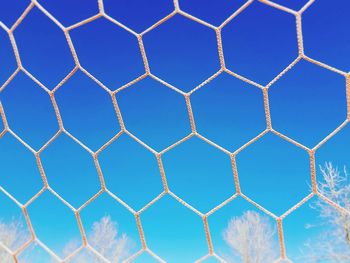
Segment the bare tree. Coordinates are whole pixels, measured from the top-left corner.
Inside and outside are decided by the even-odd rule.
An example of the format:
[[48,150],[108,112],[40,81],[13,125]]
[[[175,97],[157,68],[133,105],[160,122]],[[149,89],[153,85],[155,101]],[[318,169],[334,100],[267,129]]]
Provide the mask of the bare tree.
[[[19,221],[13,219],[11,222],[7,223],[0,219],[0,243],[8,248],[12,250],[15,250],[21,246],[25,242],[29,239],[29,234],[25,229],[22,223]],[[0,247],[0,259],[1,259],[3,263],[13,262],[12,258],[6,250]]]
[[[319,262],[323,261],[330,262],[350,262],[350,218],[348,213],[341,212],[320,199],[311,204],[311,207],[319,212],[322,224],[327,226],[327,230],[321,232],[317,239],[313,242],[309,240],[305,243],[307,250],[305,257],[307,262]],[[318,183],[317,188],[319,193],[320,193],[348,211],[350,211],[350,185],[347,180],[349,178],[345,166],[342,173],[337,167],[333,167],[332,163],[329,162],[320,167],[322,178]]]
[[273,236],[275,232],[266,216],[262,216],[258,213],[253,211],[247,211],[241,216],[232,218],[229,222],[227,227],[223,233],[223,237],[227,244],[232,249],[233,253],[237,255],[243,263],[270,263],[277,258],[274,248],[274,243]]
[[[112,221],[110,216],[104,216],[97,222],[93,223],[92,229],[88,236],[88,241],[91,246],[99,253],[111,262],[115,263],[119,262],[129,256],[130,252],[130,247],[131,241],[126,234],[119,235],[116,222]],[[80,263],[87,262],[93,258],[95,262],[105,262],[91,252],[87,250],[83,250],[83,251],[75,256],[71,262]],[[64,249],[64,254],[68,255],[78,247],[77,243],[74,241],[68,243]]]

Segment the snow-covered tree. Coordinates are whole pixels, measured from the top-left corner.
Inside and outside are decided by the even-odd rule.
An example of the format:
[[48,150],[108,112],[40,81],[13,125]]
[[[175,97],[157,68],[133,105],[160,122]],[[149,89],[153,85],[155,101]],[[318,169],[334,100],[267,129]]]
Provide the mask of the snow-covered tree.
[[267,217],[253,211],[247,211],[242,216],[233,218],[229,221],[227,226],[223,233],[223,237],[227,244],[232,250],[233,253],[240,258],[241,262],[246,263],[271,263],[277,258],[275,250],[273,236],[275,232]]
[[[88,240],[90,245],[99,253],[111,262],[114,263],[120,262],[130,255],[130,251],[131,241],[126,234],[119,235],[116,222],[112,221],[110,216],[104,216],[98,221],[93,223],[91,231],[88,234]],[[12,250],[16,249],[26,241],[29,239],[29,233],[23,226],[21,222],[12,219],[8,224],[0,220],[0,241],[3,245]],[[93,262],[98,263],[106,262],[90,251],[84,249],[79,253],[77,254],[68,262],[73,263],[80,263]],[[63,253],[67,256],[79,247],[79,242],[73,240],[64,247]],[[0,263],[14,263],[13,259],[9,253],[0,247]],[[35,256],[32,256],[30,250],[28,255],[26,255],[20,259],[26,263],[36,263],[32,261]]]
[[[345,263],[350,262],[350,220],[349,213],[343,212],[338,210],[322,200],[319,199],[310,206],[319,212],[321,220],[321,224],[327,226],[327,230],[321,232],[316,240],[306,242],[305,262],[340,262]],[[322,177],[319,181],[317,187],[317,191],[348,211],[350,211],[350,185],[347,180],[348,175],[345,166],[342,172],[329,162],[322,167],[320,169]]]
[[[112,221],[110,216],[104,216],[98,221],[93,223],[91,231],[88,234],[88,241],[91,246],[99,253],[111,262],[115,263],[120,262],[124,259],[130,255],[130,249],[131,241],[126,234],[119,235],[116,222]],[[105,262],[91,252],[87,250],[83,250],[82,252],[77,254],[70,262],[78,263],[89,262],[94,258],[94,262]],[[64,254],[68,255],[77,248],[77,243],[73,241],[68,243],[64,249]]]
[[[29,235],[28,231],[24,231],[26,230],[21,222],[14,219],[9,222],[10,223],[5,222],[0,219],[0,243],[8,248],[12,250],[15,250],[25,242],[29,239]],[[0,256],[1,262],[5,263],[14,262],[13,259],[6,250],[0,247]]]

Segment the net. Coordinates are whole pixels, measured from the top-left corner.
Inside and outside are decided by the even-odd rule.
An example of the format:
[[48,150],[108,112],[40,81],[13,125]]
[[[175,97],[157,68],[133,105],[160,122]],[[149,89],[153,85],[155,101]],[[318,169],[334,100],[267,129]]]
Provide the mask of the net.
[[[40,150],[35,150],[15,133],[8,124],[4,108],[0,105],[1,118],[4,124],[4,129],[0,135],[1,137],[9,133],[34,154],[45,186],[25,204],[21,203],[0,185],[0,190],[21,208],[30,231],[31,238],[17,249],[13,251],[0,242],[0,248],[5,249],[17,263],[19,254],[34,242],[40,246],[59,262],[66,261],[72,258],[82,250],[86,248],[106,262],[110,262],[89,244],[80,216],[81,211],[89,204],[103,193],[108,194],[128,209],[135,216],[142,246],[141,250],[131,256],[127,261],[132,261],[146,251],[156,260],[164,263],[164,260],[148,248],[142,226],[141,214],[166,194],[171,196],[184,206],[193,211],[202,219],[209,252],[205,257],[201,258],[197,262],[203,262],[210,257],[214,257],[221,262],[225,262],[216,252],[213,247],[208,221],[209,216],[233,200],[240,196],[260,210],[269,215],[277,222],[278,230],[280,257],[277,261],[288,261],[285,247],[283,229],[283,221],[286,217],[313,197],[317,196],[340,211],[347,213],[347,211],[318,192],[316,179],[315,152],[327,141],[342,129],[349,121],[349,117],[336,129],[313,148],[309,148],[274,129],[271,121],[268,89],[279,79],[302,59],[343,76],[346,80],[347,104],[349,109],[350,103],[350,87],[349,74],[333,67],[311,58],[304,54],[302,27],[302,14],[313,2],[313,0],[306,3],[300,10],[296,11],[267,0],[262,0],[261,2],[272,7],[291,14],[295,17],[295,23],[297,31],[298,57],[272,80],[265,86],[255,82],[226,68],[224,52],[222,46],[221,30],[233,19],[248,7],[254,0],[249,0],[224,21],[220,26],[214,26],[182,10],[177,0],[174,0],[174,11],[141,33],[137,33],[109,16],[105,13],[103,0],[98,0],[99,13],[87,19],[66,28],[38,2],[33,0],[10,29],[0,21],[0,26],[7,32],[13,48],[18,66],[15,71],[0,89],[1,92],[14,78],[19,72],[23,72],[49,94],[59,125],[59,130]],[[245,195],[241,190],[236,164],[236,155],[244,149],[261,138],[269,131],[309,153],[310,160],[312,192],[282,215],[277,216]],[[263,91],[265,115],[267,126],[264,131],[241,147],[233,152],[227,150],[198,133],[196,129],[196,125],[191,106],[191,95],[222,73],[223,71],[251,85],[255,86]],[[143,43],[143,36],[177,14],[182,15],[215,31],[217,39],[217,48],[221,67],[219,71],[189,92],[183,92],[155,75],[151,72]],[[168,188],[167,180],[162,163],[162,155],[185,141],[189,140],[193,135],[228,155],[231,159],[233,168],[236,193],[207,213],[202,213],[179,197]],[[159,152],[149,146],[128,130],[124,123],[115,95],[122,90],[140,81],[146,77],[150,77],[185,97],[192,133],[169,147]],[[114,91],[105,86],[94,76],[81,66],[78,56],[74,48],[70,35],[71,30],[93,21],[101,17],[104,17],[132,34],[137,38],[142,57],[145,70],[144,74]],[[79,69],[106,90],[112,98],[115,110],[120,124],[121,130],[116,136],[96,151],[92,150],[66,130],[60,114],[60,110],[55,100],[55,92]],[[117,138],[124,132],[153,153],[157,159],[164,189],[160,195],[138,211],[134,210],[106,188],[103,175],[99,166],[98,155]],[[56,24],[64,33],[75,62],[76,66],[53,90],[49,90],[22,65],[20,56],[13,33],[34,6],[36,7]],[[76,209],[50,187],[40,162],[40,153],[57,138],[61,133],[65,134],[90,153],[93,158],[98,171],[102,189],[94,196],[80,207]],[[57,255],[38,238],[32,224],[26,208],[39,197],[45,191],[49,191],[74,212],[83,242],[81,246],[65,258],[61,258]]]

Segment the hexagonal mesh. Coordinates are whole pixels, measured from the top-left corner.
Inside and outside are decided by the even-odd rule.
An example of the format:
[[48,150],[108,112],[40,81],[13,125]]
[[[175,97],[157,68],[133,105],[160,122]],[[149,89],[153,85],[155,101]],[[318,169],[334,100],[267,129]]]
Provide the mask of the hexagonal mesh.
[[[269,102],[269,88],[300,61],[304,60],[342,76],[346,82],[347,101],[348,109],[350,102],[350,78],[348,73],[311,58],[304,54],[301,14],[312,4],[314,0],[309,1],[298,12],[283,6],[267,0],[261,0],[262,3],[294,16],[297,35],[298,57],[266,85],[262,85],[230,70],[225,65],[225,56],[222,45],[221,31],[228,23],[252,4],[254,0],[249,0],[232,14],[219,26],[215,26],[182,10],[177,0],[174,0],[174,11],[139,34],[123,24],[112,18],[105,13],[103,0],[98,0],[99,13],[71,26],[65,27],[36,0],[32,0],[29,5],[10,29],[4,23],[0,22],[1,28],[7,32],[9,38],[16,57],[17,68],[2,86],[0,92],[6,88],[19,73],[23,73],[38,85],[50,97],[60,130],[38,150],[33,147],[13,131],[6,118],[6,109],[0,104],[1,117],[4,124],[4,130],[0,133],[0,138],[9,133],[14,137],[35,156],[44,184],[43,188],[25,203],[19,201],[4,188],[0,185],[0,191],[18,205],[22,211],[29,228],[31,239],[13,251],[0,242],[0,247],[8,252],[16,262],[19,254],[32,244],[36,243],[58,261],[63,262],[67,261],[86,248],[105,262],[110,262],[89,244],[79,213],[89,204],[102,194],[108,194],[132,213],[136,220],[142,247],[142,249],[127,259],[128,263],[142,256],[145,251],[156,260],[163,262],[165,261],[148,247],[142,225],[141,215],[165,195],[169,195],[196,214],[202,219],[204,231],[209,253],[197,261],[202,262],[213,256],[220,262],[225,262],[213,248],[208,221],[209,216],[236,198],[240,197],[270,216],[276,221],[278,228],[279,248],[280,258],[276,261],[281,262],[288,261],[284,242],[283,221],[286,217],[313,197],[317,196],[340,211],[346,212],[344,209],[318,192],[316,179],[315,152],[327,141],[342,129],[349,121],[349,117],[337,128],[311,149],[275,130],[272,125]],[[271,133],[300,148],[308,154],[311,170],[311,193],[283,214],[278,216],[251,199],[242,192],[237,168],[236,155],[244,149],[261,138],[267,133]],[[191,96],[197,91],[223,73],[228,74],[257,88],[262,91],[266,123],[265,130],[234,151],[228,150],[205,137],[197,131],[195,118],[192,111]],[[163,80],[151,72],[143,41],[144,35],[153,30],[176,15],[180,15],[210,29],[216,34],[217,50],[220,62],[220,69],[210,77],[192,90],[185,92]],[[234,182],[236,189],[236,193],[206,213],[199,211],[196,207],[189,204],[169,189],[167,177],[163,167],[163,154],[173,151],[173,148],[191,139],[192,137],[196,137],[203,142],[212,146],[229,157],[234,173]],[[146,78],[149,78],[165,86],[175,92],[184,99],[187,109],[191,133],[161,151],[157,151],[130,132],[124,122],[118,104],[117,94],[134,84]],[[69,32],[101,17],[103,17],[136,37],[142,57],[145,73],[124,85],[114,90],[106,86],[87,70],[81,64]],[[56,93],[78,70],[82,72],[106,91],[111,98],[121,130],[110,140],[97,150],[90,148],[65,129],[65,124],[61,116],[61,112],[56,100]],[[144,147],[154,155],[157,161],[163,186],[163,192],[150,202],[137,211],[132,208],[120,198],[115,195],[106,187],[103,173],[100,168],[98,156],[122,134],[126,134]],[[14,31],[22,22],[30,12],[35,7],[57,25],[64,33],[75,63],[74,69],[57,85],[53,89],[49,89],[26,69],[21,62],[21,55],[17,47]],[[101,187],[97,194],[80,206],[76,208],[58,194],[49,184],[41,164],[41,153],[57,139],[62,134],[68,136],[91,155],[97,168]],[[27,211],[27,207],[47,190],[73,211],[78,224],[83,242],[81,246],[65,258],[61,258],[57,255],[37,237],[36,232],[31,223],[31,219]]]

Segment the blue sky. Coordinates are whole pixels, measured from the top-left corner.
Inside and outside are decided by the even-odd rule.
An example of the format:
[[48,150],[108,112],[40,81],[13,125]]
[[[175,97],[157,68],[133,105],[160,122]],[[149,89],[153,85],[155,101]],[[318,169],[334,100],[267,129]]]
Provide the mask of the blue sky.
[[[136,212],[164,191],[158,160],[154,153],[125,133],[114,139],[121,128],[116,111],[116,100],[127,129],[155,151],[160,152],[191,133],[191,125],[183,92],[189,92],[221,69],[215,31],[184,16],[177,14],[142,37],[151,73],[175,87],[178,92],[149,76],[112,95],[101,86],[114,91],[146,73],[137,37],[105,18],[99,18],[69,32],[82,67],[100,81],[96,83],[80,68],[54,94],[65,129],[90,149],[96,151],[113,138],[113,142],[98,155],[99,171],[91,154],[67,135],[61,134],[40,153],[40,161],[50,186],[74,207],[78,208],[101,189],[99,173],[103,174],[106,187]],[[278,131],[311,149],[346,120],[347,109],[345,77],[302,59],[268,89],[272,127]],[[226,68],[261,85],[266,85],[298,56],[295,16],[255,1],[222,29],[222,42]],[[308,152],[269,132],[240,152],[235,157],[241,190],[244,194],[276,215],[281,215],[311,192],[310,162]],[[230,152],[234,152],[266,129],[263,90],[224,72],[190,95],[197,132]],[[162,163],[170,190],[203,214],[236,193],[231,159],[228,155],[195,136],[161,155]],[[208,250],[202,218],[166,194],[141,214],[140,218],[148,247],[167,262],[192,262],[206,255]],[[63,80],[76,66],[63,31],[35,6],[13,32],[24,68],[50,90]],[[60,129],[50,95],[21,70],[0,93],[0,98],[10,128],[37,152]],[[349,17],[346,12],[350,6],[347,0],[330,1],[319,0],[302,14],[305,55],[344,71],[349,71]],[[24,204],[44,186],[36,157],[9,132],[0,138],[0,186]],[[60,255],[67,241],[81,238],[73,212],[47,190],[27,208],[38,238]],[[173,1],[167,0],[122,0],[116,1],[104,0],[105,13],[138,34],[174,11]],[[81,219],[88,233],[94,222],[109,214],[117,223],[121,233],[126,233],[132,240],[132,252],[139,251],[141,244],[135,218],[126,208],[105,193],[82,210]],[[316,211],[310,207],[312,199],[284,220],[284,229],[287,257],[300,263],[300,249],[305,241],[317,237],[323,228],[306,229],[307,224],[319,225],[321,221]],[[208,0],[179,0],[182,10],[217,27],[243,5],[246,1]],[[208,220],[215,252],[224,258],[234,257],[221,237],[229,219],[250,210],[261,212],[243,198],[239,197],[211,215]],[[66,27],[98,14],[97,0],[38,0],[40,4]],[[341,169],[350,163],[350,127],[346,126],[316,151],[317,174],[320,166],[329,160]],[[18,67],[8,35],[0,26],[0,87]],[[28,5],[29,1],[8,1],[0,9],[0,21],[10,28]],[[22,213],[9,198],[0,192],[0,218],[6,222],[15,218],[25,223]],[[307,1],[274,0],[294,10],[300,9]],[[151,257],[144,255],[135,262],[154,262]],[[271,225],[275,227],[275,221],[270,217]],[[5,127],[0,121],[0,131]],[[275,240],[278,249],[277,234]]]

